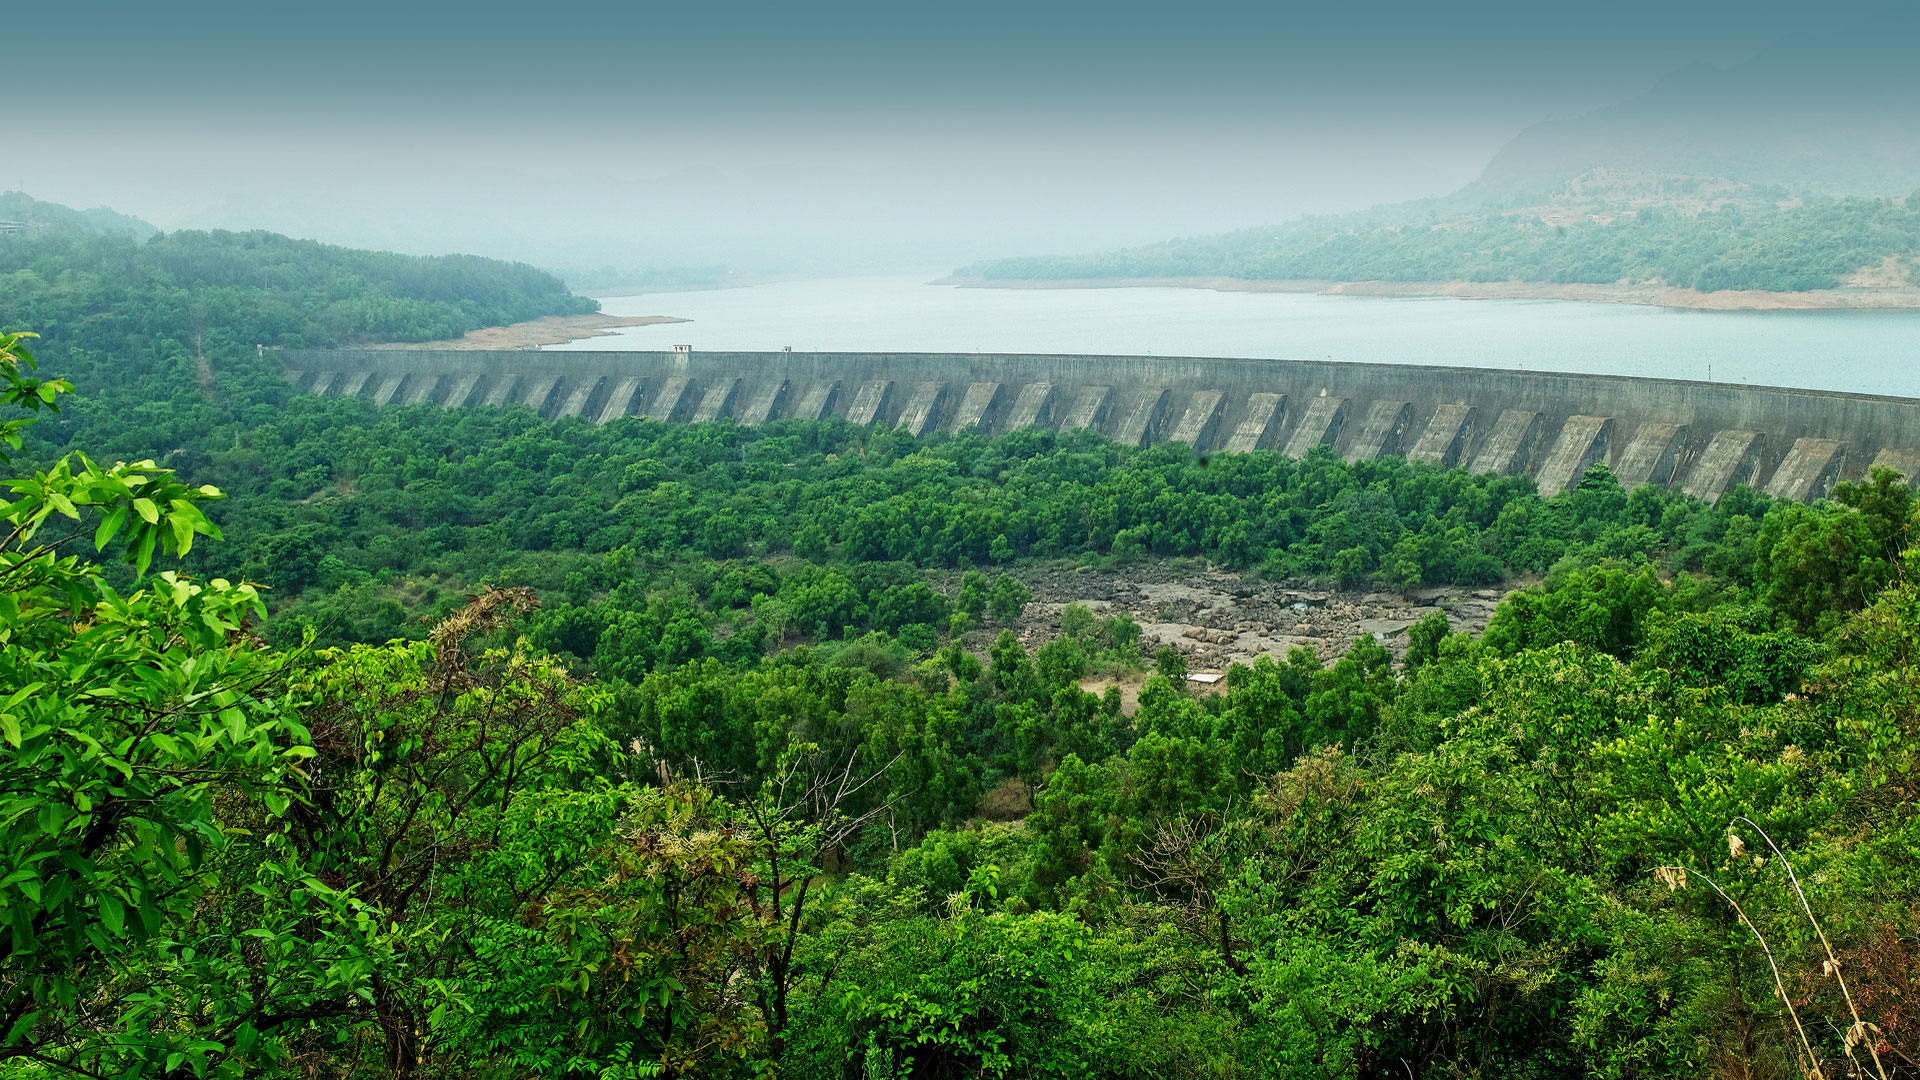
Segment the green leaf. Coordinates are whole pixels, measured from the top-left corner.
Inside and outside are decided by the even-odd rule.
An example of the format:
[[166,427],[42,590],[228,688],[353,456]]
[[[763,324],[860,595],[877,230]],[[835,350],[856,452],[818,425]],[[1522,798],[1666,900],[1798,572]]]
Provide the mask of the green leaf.
[[102,923],[108,932],[115,937],[123,936],[125,926],[125,910],[122,901],[110,892],[101,892],[98,898],[97,904]]
[[13,1045],[22,1039],[32,1028],[38,1019],[39,1013],[35,1011],[23,1015],[13,1023],[6,1033],[4,1040],[0,1040],[0,1045]]
[[156,525],[159,520],[159,513],[157,505],[150,499],[142,497],[133,500],[133,507],[149,525]]
[[126,520],[127,508],[122,506],[114,509],[105,516],[96,530],[95,538],[96,550],[101,550],[116,536]]
[[159,533],[151,531],[143,531],[133,553],[138,575],[144,576],[151,565],[155,546],[158,538]]

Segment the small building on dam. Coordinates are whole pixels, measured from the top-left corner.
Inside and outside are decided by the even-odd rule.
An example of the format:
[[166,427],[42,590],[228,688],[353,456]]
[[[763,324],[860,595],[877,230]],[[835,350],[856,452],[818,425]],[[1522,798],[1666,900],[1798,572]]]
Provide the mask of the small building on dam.
[[605,423],[631,415],[668,423],[725,420],[753,426],[778,419],[842,417],[855,424],[901,426],[916,436],[938,431],[996,434],[1025,428],[1090,429],[1130,445],[1180,441],[1200,452],[1276,451],[1297,457],[1324,443],[1350,461],[1397,454],[1413,461],[1533,478],[1544,495],[1566,490],[1595,462],[1607,463],[1624,486],[1671,485],[1711,502],[1737,482],[1795,501],[1819,498],[1839,479],[1860,477],[1876,464],[1891,467],[1910,480],[1920,471],[1920,400],[1692,381],[1434,366],[1213,358],[1003,354],[577,351],[372,350],[283,350],[287,378],[301,392],[368,397],[379,405],[526,406],[547,417]]

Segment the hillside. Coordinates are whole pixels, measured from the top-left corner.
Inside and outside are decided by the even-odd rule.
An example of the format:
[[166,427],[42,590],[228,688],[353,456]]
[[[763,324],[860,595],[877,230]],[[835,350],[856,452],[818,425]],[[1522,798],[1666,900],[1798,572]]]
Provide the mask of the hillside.
[[[1041,1080],[1442,1077],[1909,1077],[1920,1050],[1910,997],[1920,952],[1919,673],[1914,494],[1889,470],[1807,506],[1736,487],[1713,505],[1653,486],[1627,492],[1602,465],[1551,499],[1521,479],[1405,462],[1126,447],[1085,431],[915,435],[832,420],[765,424],[547,421],[522,406],[454,410],[292,394],[245,342],[288,312],[324,311],[340,284],[379,297],[369,256],[268,243],[285,254],[279,287],[229,250],[246,287],[153,271],[137,291],[102,291],[103,267],[39,279],[81,284],[39,341],[0,340],[0,433],[28,432],[0,542],[0,906],[11,924],[0,972],[11,1015],[0,1077],[664,1080],[1031,1078]],[[31,375],[16,347],[41,344],[45,375],[83,363],[95,401],[50,420],[36,408],[65,389]],[[1258,653],[1206,681],[1220,645],[1258,627]],[[484,310],[509,296],[416,266]],[[91,454],[43,473],[45,438]],[[244,251],[246,236],[203,233],[201,244]]]
[[1630,177],[1596,171],[1568,182],[1547,199],[1509,209],[1433,210],[1425,221],[1401,222],[1381,213],[1312,220],[1088,256],[993,260],[956,271],[956,277],[985,284],[1142,279],[1315,283],[1377,281],[1426,285],[1511,282],[1564,285],[1677,288],[1704,294],[1730,289],[1792,294],[1851,287],[1880,302],[1832,306],[1900,306],[1903,291],[1911,288],[1920,247],[1920,205],[1909,200],[1856,198],[1774,202],[1734,182],[1686,177]]
[[78,210],[56,203],[39,200],[19,191],[0,192],[0,221],[24,224],[34,233],[52,231],[76,234],[122,235],[144,240],[160,230],[146,221],[103,207]]
[[0,237],[0,332],[32,328],[43,334],[37,353],[75,383],[80,398],[62,427],[81,434],[97,421],[111,429],[125,424],[123,408],[178,398],[185,388],[207,399],[269,400],[283,388],[277,362],[257,356],[257,347],[447,340],[477,329],[597,311],[597,302],[574,295],[555,277],[527,265],[467,255],[424,257],[355,250],[263,232],[187,231],[143,236],[110,210],[81,212],[20,196],[0,214],[30,212],[41,226]]
[[1474,183],[1446,197],[1091,255],[997,259],[962,268],[955,276],[982,284],[1105,283],[1144,279],[1234,288],[1285,282],[1290,289],[1379,281],[1411,294],[1486,295],[1494,282],[1518,286],[1491,295],[1547,295],[1542,286],[1582,298],[1706,307],[1733,306],[1713,293],[1797,294],[1792,298],[1743,297],[1738,306],[1910,307],[1919,305],[1920,216],[1908,196],[1920,188],[1920,84],[1907,59],[1920,39],[1920,15],[1903,14],[1868,33],[1789,43],[1734,67],[1677,72],[1642,96],[1582,117],[1535,125],[1504,146]]

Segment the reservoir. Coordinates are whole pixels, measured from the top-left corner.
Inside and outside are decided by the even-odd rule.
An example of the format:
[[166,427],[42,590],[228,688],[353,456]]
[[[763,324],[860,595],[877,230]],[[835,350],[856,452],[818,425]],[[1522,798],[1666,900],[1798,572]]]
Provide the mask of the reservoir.
[[1151,287],[1040,290],[986,289],[930,284],[938,271],[919,275],[822,279],[602,299],[608,315],[677,315],[688,323],[633,327],[549,349],[662,350],[682,344],[709,351],[959,352],[1141,354],[1423,364],[1657,377],[1920,397],[1920,311],[1719,312],[1546,300],[1363,297]]

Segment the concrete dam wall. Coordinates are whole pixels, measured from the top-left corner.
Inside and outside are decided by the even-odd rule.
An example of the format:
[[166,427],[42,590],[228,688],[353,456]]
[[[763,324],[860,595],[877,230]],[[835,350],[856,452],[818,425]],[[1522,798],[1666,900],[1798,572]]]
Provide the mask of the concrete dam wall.
[[1839,479],[1857,478],[1877,463],[1912,479],[1920,469],[1920,400],[1691,381],[1412,365],[1168,357],[998,354],[396,350],[282,351],[288,379],[298,391],[370,398],[380,405],[524,405],[545,416],[603,423],[631,415],[669,422],[729,420],[750,426],[784,418],[842,417],[856,424],[900,426],[917,435],[938,431],[996,434],[1024,428],[1091,429],[1130,445],[1177,441],[1202,452],[1277,451],[1297,457],[1324,443],[1350,461],[1392,454],[1416,461],[1533,478],[1545,495],[1565,490],[1593,463],[1605,462],[1626,486],[1669,484],[1711,502],[1737,482],[1802,502],[1820,497]]

